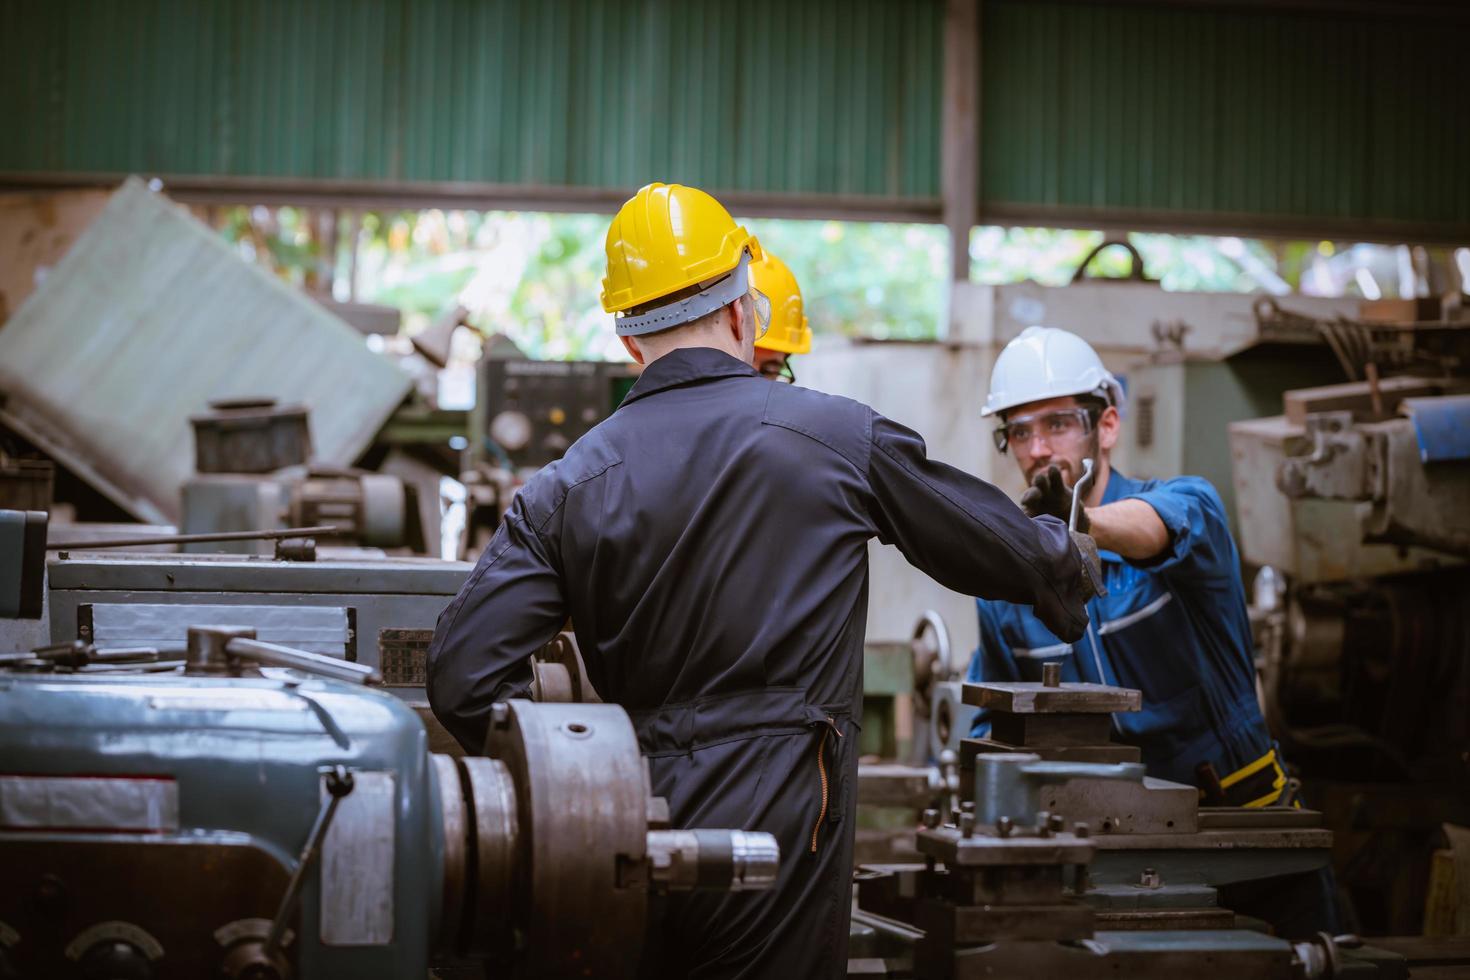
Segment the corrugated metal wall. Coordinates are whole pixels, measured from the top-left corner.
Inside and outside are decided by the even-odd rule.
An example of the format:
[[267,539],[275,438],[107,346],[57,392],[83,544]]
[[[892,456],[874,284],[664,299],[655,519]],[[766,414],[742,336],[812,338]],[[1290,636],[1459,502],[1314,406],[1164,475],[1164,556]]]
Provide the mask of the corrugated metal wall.
[[0,141],[0,171],[110,172],[626,188],[660,177],[732,190],[933,200],[938,192],[939,49],[944,0],[757,0],[735,4],[713,0],[546,0],[54,0],[43,2],[0,1],[0,103],[15,137]]
[[[0,178],[5,173],[146,173],[213,178],[271,178],[320,189],[335,181],[382,184],[388,199],[406,189],[509,188],[506,198],[603,206],[648,179],[681,180],[766,201],[765,211],[852,211],[939,219],[944,0],[302,0],[0,0]],[[1227,9],[1226,5],[983,0],[979,182],[982,220],[1470,239],[1470,106],[1462,71],[1465,23],[1366,14]]]
[[989,0],[984,7],[981,213],[1082,223],[1100,215],[1116,222],[1215,227],[1349,229],[1373,226],[1385,232],[1434,230],[1470,239],[1470,95],[1464,74],[1465,34],[1433,19],[1351,14]]

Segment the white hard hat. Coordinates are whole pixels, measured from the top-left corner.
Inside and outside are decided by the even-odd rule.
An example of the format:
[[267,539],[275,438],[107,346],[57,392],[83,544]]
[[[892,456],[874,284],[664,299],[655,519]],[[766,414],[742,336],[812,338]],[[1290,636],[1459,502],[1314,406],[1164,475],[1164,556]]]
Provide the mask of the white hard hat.
[[988,399],[980,415],[987,416],[1027,403],[1066,396],[1095,395],[1122,410],[1123,392],[1120,383],[1104,366],[1096,352],[1085,340],[1065,330],[1031,325],[1003,348],[992,370]]

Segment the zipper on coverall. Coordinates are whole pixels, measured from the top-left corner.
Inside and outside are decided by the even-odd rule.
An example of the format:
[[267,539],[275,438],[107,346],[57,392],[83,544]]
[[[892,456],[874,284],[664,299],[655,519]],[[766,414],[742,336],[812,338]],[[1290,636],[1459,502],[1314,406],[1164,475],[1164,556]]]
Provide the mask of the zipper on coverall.
[[829,734],[834,734],[839,738],[843,737],[833,717],[828,714],[817,749],[817,761],[821,793],[821,802],[818,816],[812,830],[810,852],[817,853],[820,830],[828,814],[830,781],[825,760],[825,749]]

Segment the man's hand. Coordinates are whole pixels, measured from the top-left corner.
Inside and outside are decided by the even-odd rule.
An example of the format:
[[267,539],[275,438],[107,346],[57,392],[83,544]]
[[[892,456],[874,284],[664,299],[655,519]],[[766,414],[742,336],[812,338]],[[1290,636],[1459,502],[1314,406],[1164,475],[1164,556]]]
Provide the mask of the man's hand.
[[1081,558],[1082,572],[1083,601],[1085,602],[1096,596],[1103,596],[1107,594],[1103,581],[1097,544],[1093,538],[1084,532],[1072,531],[1071,536]]
[[[1034,518],[1044,514],[1056,517],[1066,523],[1070,518],[1072,494],[1070,489],[1066,486],[1059,468],[1053,464],[1035,477],[1031,485],[1021,496],[1020,505],[1027,515]],[[1084,508],[1079,507],[1076,531],[1086,533],[1091,525]]]

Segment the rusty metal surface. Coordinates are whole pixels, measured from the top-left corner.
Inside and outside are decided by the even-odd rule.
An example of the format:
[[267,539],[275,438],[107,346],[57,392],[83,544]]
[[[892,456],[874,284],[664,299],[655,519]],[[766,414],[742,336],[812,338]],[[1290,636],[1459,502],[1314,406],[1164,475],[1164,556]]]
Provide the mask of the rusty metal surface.
[[1079,837],[1066,831],[1045,837],[1031,836],[998,837],[994,836],[964,836],[960,830],[952,826],[937,827],[917,831],[917,847],[920,852],[953,867],[1010,866],[1052,866],[1090,863],[1095,850],[1096,839]]
[[631,721],[620,707],[582,704],[535,704],[515,700],[494,713],[486,750],[505,765],[516,786],[516,818],[520,828],[531,828],[515,858],[522,863],[517,877],[530,883],[529,903],[513,908],[506,924],[520,931],[542,974],[571,974],[584,964],[595,964],[609,978],[632,975],[638,958],[627,954],[640,943],[646,914],[647,891],[619,886],[619,865],[641,864],[646,851],[647,811],[643,766]]
[[437,949],[452,949],[456,943],[463,920],[468,883],[467,874],[468,815],[458,764],[446,755],[430,753],[431,775],[437,790],[443,845],[443,889],[438,933],[434,941]]
[[1053,687],[1033,682],[966,684],[964,688],[965,703],[994,710],[1015,713],[1102,713],[1139,711],[1141,707],[1141,692],[1137,690],[1082,682],[1072,682]]
[[1070,820],[1086,821],[1096,834],[1188,834],[1197,829],[1198,791],[1193,787],[1145,776],[1141,784],[1104,780],[1078,779],[1045,787],[1042,791],[1041,803],[1048,812],[1061,815]]
[[343,466],[353,463],[411,388],[411,380],[391,363],[367,350],[359,334],[301,293],[241,259],[211,230],[137,180],[129,181],[0,332],[0,390],[5,394],[4,419],[134,516],[150,523],[178,523],[180,486],[194,469],[190,419],[216,398],[263,395],[310,409],[312,438],[318,461]]

